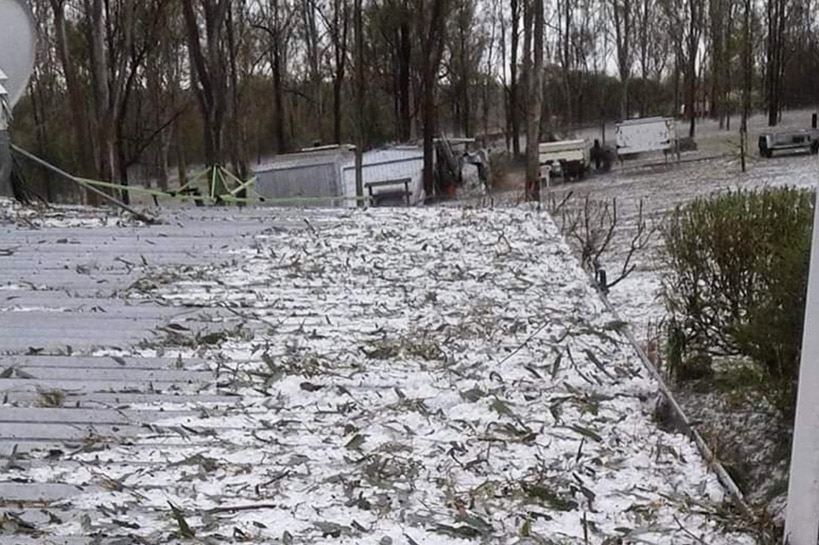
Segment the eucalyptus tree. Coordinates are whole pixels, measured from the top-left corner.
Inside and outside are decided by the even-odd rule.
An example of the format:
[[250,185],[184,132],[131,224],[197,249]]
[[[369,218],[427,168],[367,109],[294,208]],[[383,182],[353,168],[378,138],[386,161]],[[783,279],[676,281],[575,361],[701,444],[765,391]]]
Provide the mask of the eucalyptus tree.
[[630,106],[629,99],[629,84],[633,63],[633,51],[635,9],[637,5],[637,0],[609,0],[609,4],[615,48],[616,65],[621,84],[621,96],[620,117],[624,119],[628,118]]
[[434,140],[438,132],[437,92],[439,71],[443,55],[446,35],[446,21],[451,12],[453,0],[413,0],[416,11],[415,33],[421,43],[419,64],[421,95],[420,105],[423,141],[423,175],[424,189],[428,198],[435,194],[434,149]]
[[224,131],[227,112],[228,88],[228,70],[225,53],[226,44],[225,33],[225,24],[230,6],[230,0],[181,0],[182,10],[186,29],[188,48],[192,69],[192,86],[202,115],[204,127],[204,160],[209,165],[220,165],[224,159]]
[[263,36],[259,41],[263,44],[260,53],[266,56],[272,88],[272,104],[271,121],[274,144],[274,150],[278,153],[285,153],[292,148],[287,128],[287,106],[285,98],[285,87],[289,78],[287,61],[294,36],[292,23],[296,16],[296,11],[287,0],[256,0],[252,10],[251,27]]
[[478,5],[477,0],[452,0],[453,6],[447,36],[447,52],[444,69],[449,83],[449,97],[453,124],[459,134],[471,138],[474,134],[475,91],[480,77],[481,61],[489,41],[477,13]]
[[69,109],[72,118],[71,127],[74,136],[75,154],[75,169],[80,175],[91,176],[96,174],[93,148],[91,136],[92,131],[90,123],[84,89],[79,73],[79,63],[75,62],[75,55],[69,45],[68,34],[71,26],[76,24],[67,18],[67,10],[70,0],[49,0],[54,20],[55,45],[60,63],[68,97]]
[[675,79],[682,73],[685,116],[689,123],[688,135],[693,138],[695,134],[698,102],[698,59],[702,43],[705,15],[707,11],[704,0],[659,0],[665,15],[668,20],[668,27],[674,50],[674,61]]
[[[664,77],[671,51],[672,40],[669,35],[670,30],[667,16],[664,10],[660,9],[660,0],[636,0],[635,19],[635,34],[634,38],[636,62],[640,77],[643,82],[652,81],[660,82]],[[646,115],[648,98],[643,92],[639,98],[639,112],[641,116]]]
[[767,103],[768,126],[774,126],[778,124],[782,100],[782,82],[785,71],[787,18],[790,5],[789,0],[766,0],[765,4],[766,26],[767,33],[765,55],[765,87]]
[[524,17],[524,62],[528,94],[527,107],[526,200],[539,200],[540,196],[539,148],[540,136],[540,126],[543,96],[543,66],[544,44],[544,0],[527,0]]

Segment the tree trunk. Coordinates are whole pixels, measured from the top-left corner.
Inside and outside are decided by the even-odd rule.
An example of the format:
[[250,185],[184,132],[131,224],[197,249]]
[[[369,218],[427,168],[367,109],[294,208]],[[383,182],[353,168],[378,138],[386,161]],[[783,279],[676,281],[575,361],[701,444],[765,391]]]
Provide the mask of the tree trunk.
[[334,48],[335,69],[333,80],[333,129],[334,141],[337,145],[342,143],[342,92],[346,69],[348,26],[348,5],[347,0],[334,0],[333,23],[332,35]]
[[273,86],[273,106],[274,110],[273,122],[277,153],[282,154],[287,152],[289,148],[286,135],[285,126],[286,122],[284,108],[284,94],[281,55],[278,44],[274,46],[272,66]]
[[781,87],[784,53],[785,7],[785,0],[767,0],[768,29],[766,78],[768,126],[774,126],[778,124],[781,105]]
[[613,11],[613,21],[615,32],[616,52],[618,73],[621,81],[622,91],[620,109],[620,115],[621,119],[627,119],[629,116],[629,81],[631,69],[631,43],[632,35],[631,25],[632,7],[631,0],[613,0],[612,13]]
[[520,143],[519,139],[520,135],[519,112],[520,108],[519,99],[518,60],[520,24],[520,0],[511,0],[511,37],[510,60],[510,79],[509,102],[509,110],[511,117],[512,146],[513,156],[520,156]]
[[433,197],[435,193],[434,156],[434,140],[436,132],[435,92],[434,88],[435,84],[434,74],[429,67],[425,67],[422,85],[422,124],[423,146],[423,176],[424,190],[427,198]]
[[205,40],[203,44],[200,30],[201,26],[193,4],[194,0],[181,0],[187,33],[187,38],[195,84],[194,91],[203,117],[205,161],[208,166],[222,165],[223,147],[222,132],[224,128],[224,118],[227,99],[227,89],[221,49],[223,47],[222,32],[227,9],[230,4],[229,0],[205,0],[204,5],[204,18]]
[[461,78],[460,85],[460,108],[461,118],[460,122],[464,137],[468,138],[472,137],[471,116],[470,89],[471,79],[470,75],[472,68],[467,54],[469,45],[466,38],[466,29],[460,27],[460,42],[459,46]]
[[355,92],[356,102],[356,137],[355,166],[356,206],[361,207],[366,205],[363,199],[364,194],[363,179],[363,153],[365,144],[364,127],[365,105],[365,91],[364,48],[362,0],[355,0],[354,13],[355,36],[356,78],[356,88]]
[[249,175],[248,161],[245,146],[246,139],[241,121],[241,101],[239,85],[239,69],[237,61],[239,54],[236,38],[236,21],[232,9],[228,9],[225,25],[227,42],[229,75],[228,79],[230,90],[230,99],[228,111],[228,126],[230,133],[229,147],[233,171],[240,180],[246,180]]
[[528,15],[532,25],[527,25],[527,32],[533,32],[532,47],[533,51],[526,51],[526,56],[534,60],[527,62],[527,82],[529,94],[527,118],[527,158],[526,181],[526,198],[530,201],[538,201],[540,197],[539,168],[539,135],[541,112],[543,97],[542,75],[543,71],[543,45],[544,9],[543,0],[532,0],[531,10],[535,13]]
[[689,138],[694,138],[696,128],[697,106],[697,74],[696,70],[697,66],[696,62],[699,45],[700,27],[700,0],[688,0],[689,14],[689,26],[687,40],[687,64],[686,73],[687,77],[686,81],[687,85],[686,95],[687,101],[687,109],[689,109]]
[[[423,176],[424,188],[427,198],[432,197],[435,193],[434,150],[434,141],[437,131],[437,107],[436,100],[437,78],[443,52],[444,34],[449,0],[419,0],[420,9],[419,18],[424,28],[421,65],[422,79],[422,96],[421,107],[422,111],[424,164]],[[428,1],[432,2],[429,18],[425,18],[426,5]]]
[[742,110],[740,133],[741,143],[741,164],[742,172],[746,172],[746,156],[748,152],[748,130],[747,126],[750,109],[752,78],[752,61],[750,24],[751,18],[752,4],[751,0],[745,0],[744,7],[743,36],[743,77]]
[[401,141],[408,141],[412,138],[411,93],[410,89],[411,81],[410,73],[412,54],[412,44],[410,34],[410,26],[407,17],[405,9],[402,17],[402,21],[399,31],[399,53],[398,57],[399,71],[398,77],[399,85],[399,91],[398,95],[399,105],[399,134]]
[[565,96],[565,107],[564,118],[567,125],[572,123],[574,109],[573,92],[571,80],[571,74],[573,66],[571,47],[572,43],[571,33],[573,24],[571,0],[563,0],[564,18],[565,28],[563,29],[562,52],[563,81]]
[[[71,57],[67,39],[64,5],[66,0],[51,0],[51,5],[53,12],[57,52],[63,71],[69,101],[69,105],[73,135],[76,167],[79,175],[88,177],[94,175],[93,157],[91,133],[82,88],[80,84],[77,72],[77,66]],[[92,205],[99,204],[99,198],[89,191],[85,196],[85,201]]]
[[[512,117],[510,104],[511,98],[511,92],[509,82],[507,78],[507,70],[501,69],[501,78],[503,86],[503,109],[505,116],[504,133],[505,131],[505,147],[507,152],[512,150],[512,130],[511,119]],[[501,34],[500,49],[500,57],[503,62],[507,57],[507,35],[505,19],[501,11],[500,20],[500,30]]]
[[309,85],[312,104],[311,112],[315,123],[315,132],[318,136],[319,141],[324,142],[324,120],[322,90],[322,75],[320,70],[321,58],[321,46],[315,13],[315,4],[313,0],[302,0],[302,12],[304,27],[304,43],[309,71]]
[[710,119],[718,119],[720,129],[724,128],[724,119],[722,103],[723,95],[723,84],[722,80],[724,73],[723,64],[724,60],[723,27],[725,23],[725,14],[722,0],[710,0],[709,5],[709,12],[711,24],[711,96],[709,112]]
[[177,175],[179,188],[184,187],[187,183],[187,160],[181,139],[178,135],[176,138],[175,150],[177,165]]

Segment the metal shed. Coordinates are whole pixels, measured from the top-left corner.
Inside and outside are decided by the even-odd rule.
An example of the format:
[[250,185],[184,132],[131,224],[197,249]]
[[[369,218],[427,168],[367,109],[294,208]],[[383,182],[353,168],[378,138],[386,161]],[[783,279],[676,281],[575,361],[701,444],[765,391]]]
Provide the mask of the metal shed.
[[[356,207],[355,163],[354,146],[328,146],[321,148],[314,148],[292,154],[282,155],[255,168],[257,195],[272,204],[282,206],[335,206]],[[371,198],[370,204],[377,206],[404,206],[417,204],[424,201],[423,180],[423,150],[416,146],[396,146],[363,153],[363,170],[364,196]]]
[[[362,176],[365,196],[373,196],[373,205],[390,206],[414,205],[424,201],[423,184],[423,150],[416,146],[396,146],[389,148],[370,151],[363,154]],[[355,206],[355,163],[353,157],[341,167],[342,177],[345,196],[351,197],[344,203],[348,206]]]
[[339,197],[344,195],[340,177],[341,166],[353,158],[353,147],[344,145],[308,149],[301,152],[280,156],[253,169],[256,177],[256,191],[259,197],[270,201],[275,205],[295,205],[334,206],[340,203]]

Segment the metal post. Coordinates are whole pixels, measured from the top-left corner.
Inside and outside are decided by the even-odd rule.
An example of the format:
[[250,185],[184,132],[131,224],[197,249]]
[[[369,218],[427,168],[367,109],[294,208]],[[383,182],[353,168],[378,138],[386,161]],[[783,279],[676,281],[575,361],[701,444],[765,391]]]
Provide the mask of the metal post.
[[544,183],[545,181],[546,189],[550,189],[550,179],[551,165],[540,165],[538,176],[538,182],[539,188],[538,194],[539,204],[542,205],[543,199],[543,190]]
[[815,209],[808,289],[807,294],[795,423],[792,449],[784,542],[788,545],[816,545],[819,534],[819,396],[819,315],[819,201]]

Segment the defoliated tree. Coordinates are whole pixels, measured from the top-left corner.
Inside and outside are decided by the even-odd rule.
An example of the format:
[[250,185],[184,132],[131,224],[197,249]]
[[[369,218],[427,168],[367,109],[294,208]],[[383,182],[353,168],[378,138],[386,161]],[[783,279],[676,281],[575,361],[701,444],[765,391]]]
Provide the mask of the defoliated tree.
[[223,136],[227,107],[227,66],[224,52],[225,46],[225,23],[231,0],[182,0],[182,4],[193,75],[193,86],[204,124],[204,158],[207,165],[211,166],[220,165],[224,159]]
[[543,0],[529,0],[527,7],[528,13],[524,16],[525,23],[526,45],[524,53],[528,96],[527,109],[526,198],[531,201],[540,200],[539,159],[540,125],[543,97],[543,62],[544,40],[544,5]]

